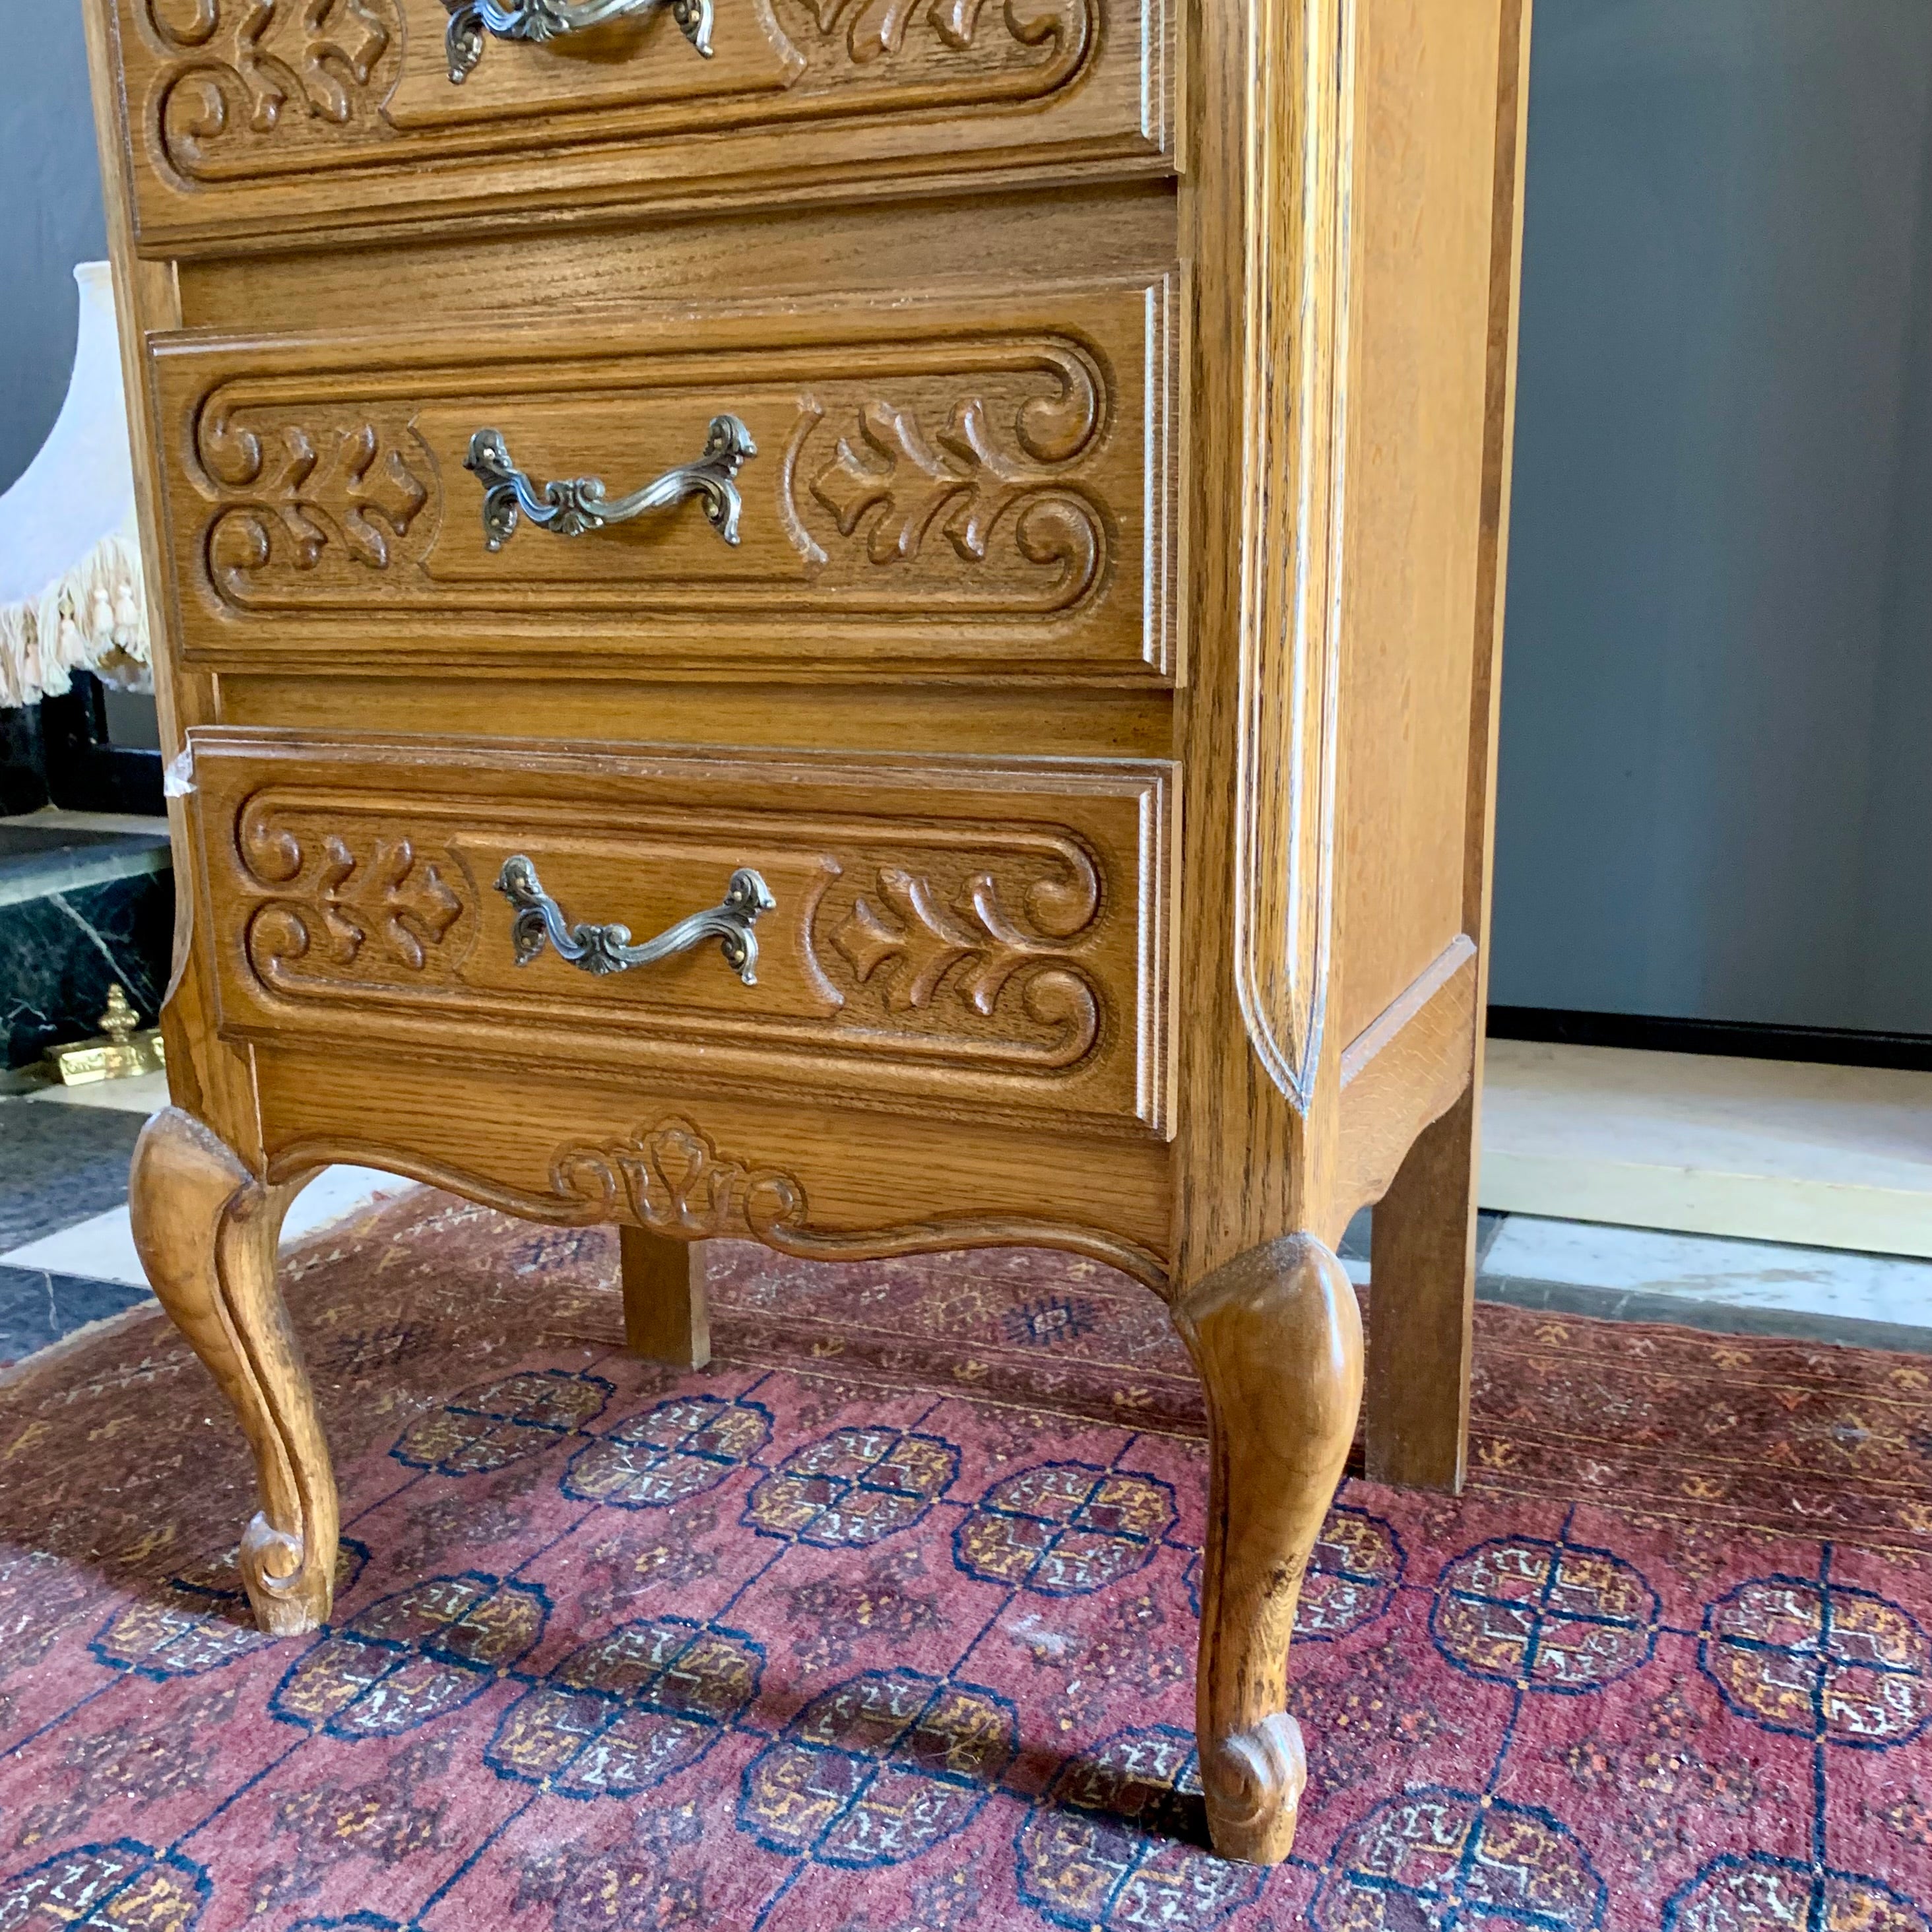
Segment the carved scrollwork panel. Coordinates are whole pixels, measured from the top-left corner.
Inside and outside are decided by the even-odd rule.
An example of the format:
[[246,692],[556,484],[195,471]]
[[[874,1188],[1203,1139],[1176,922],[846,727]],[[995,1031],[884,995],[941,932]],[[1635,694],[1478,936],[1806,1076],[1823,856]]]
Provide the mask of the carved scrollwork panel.
[[1058,0],[1043,6],[1024,7],[1015,0],[773,0],[774,25],[803,58],[796,89],[906,89],[984,100],[1036,99],[1068,86],[1088,64],[1099,32],[1097,0]]
[[[764,991],[736,1016],[776,1043],[856,1045],[908,1059],[933,1058],[1045,1073],[1076,1070],[1096,1048],[1111,1004],[1099,872],[1090,854],[1070,835],[1017,835],[982,825],[921,837],[850,821],[802,829],[807,840],[761,845],[757,856],[779,878],[811,877],[809,889],[783,890],[784,906],[766,918]],[[471,958],[478,908],[471,881],[490,877],[499,844],[534,842],[521,828],[452,828],[374,806],[362,809],[266,794],[250,799],[237,824],[250,965],[264,985],[287,997],[442,992],[509,1002],[520,987],[516,944]],[[660,980],[640,980],[638,1001],[590,1006],[605,1024],[636,1024],[693,1000]],[[545,988],[551,1011],[574,1010],[574,982],[562,996]],[[699,986],[698,1004],[716,1007],[716,989]]]
[[1071,342],[1047,340],[1012,345],[1011,368],[989,368],[977,379],[950,371],[916,371],[873,385],[826,384],[802,399],[786,447],[781,515],[818,584],[876,598],[916,580],[924,593],[1048,614],[1071,610],[1093,592],[1108,566],[1119,524],[1092,461],[1112,402],[1106,373]]
[[673,1115],[614,1143],[567,1145],[552,1162],[550,1183],[559,1200],[572,1203],[570,1220],[632,1219],[653,1232],[686,1240],[740,1235],[805,1258],[834,1260],[880,1257],[951,1247],[1019,1245],[1053,1246],[1087,1253],[1165,1293],[1168,1279],[1163,1260],[1130,1240],[1072,1222],[1052,1222],[1000,1216],[964,1217],[839,1233],[814,1226],[806,1186],[796,1175],[722,1153],[711,1137],[686,1118]]
[[[694,356],[680,323],[643,316],[600,350],[596,403],[577,400],[584,338],[550,342],[538,327],[504,331],[483,385],[474,344],[170,343],[157,357],[164,416],[184,426],[166,478],[187,650],[217,662],[293,654],[325,625],[331,660],[404,650],[432,662],[526,651],[531,634],[564,634],[626,656],[796,658],[800,617],[813,621],[814,650],[840,657],[1073,663],[1137,675],[1172,662],[1174,506],[1148,480],[1166,476],[1172,370],[1166,278],[1150,284],[1071,286],[1052,301],[1066,333],[1016,330],[988,298],[936,298],[886,338],[876,311],[806,321],[779,311],[741,320],[734,340]],[[729,409],[767,457],[743,470],[738,544],[726,548],[689,506],[664,511],[650,530],[610,528],[570,544],[488,545],[479,518],[482,487],[463,467],[476,426],[488,421],[535,467],[634,472],[686,448],[712,406]]]
[[830,981],[846,997],[842,1018],[848,1028],[944,1026],[960,1036],[962,1045],[1019,1058],[1043,1070],[1076,1066],[1096,1049],[1109,1006],[1096,931],[1101,906],[1100,880],[1091,856],[1074,840],[1064,838],[1004,856],[995,868],[978,864],[985,851],[925,856],[920,867],[878,863],[833,886],[820,917],[818,957]]
[[440,863],[406,832],[367,824],[312,835],[277,812],[271,801],[258,799],[244,811],[237,825],[236,844],[244,875],[262,895],[246,915],[243,943],[251,968],[266,985],[292,992],[328,980],[358,983],[425,983],[446,977],[454,969],[465,935],[452,934],[466,911],[465,899],[450,883],[462,876],[444,851]]
[[613,1145],[568,1147],[560,1152],[551,1167],[552,1183],[559,1196],[583,1200],[602,1217],[627,1213],[646,1228],[685,1240],[754,1233],[804,1217],[804,1192],[794,1179],[773,1171],[754,1172],[743,1162],[721,1155],[710,1139],[687,1120],[674,1116]]
[[155,146],[172,170],[188,181],[274,170],[380,142],[388,133],[380,108],[400,74],[405,36],[398,0],[140,0],[142,26],[158,56],[147,91],[148,116]]
[[376,1166],[467,1196],[524,1218],[572,1226],[632,1220],[654,1232],[686,1240],[743,1236],[802,1259],[852,1261],[985,1246],[1034,1246],[1066,1249],[1123,1270],[1165,1297],[1169,1288],[1166,1257],[1119,1232],[1070,1219],[1017,1214],[942,1215],[922,1220],[837,1229],[815,1223],[806,1185],[796,1174],[722,1150],[716,1140],[686,1116],[674,1113],[614,1140],[568,1143],[552,1157],[545,1190],[517,1186],[376,1140],[326,1136],[300,1138],[281,1150],[270,1164],[274,1178],[334,1162]]
[[292,584],[302,585],[310,599],[364,593],[368,584],[421,561],[434,538],[440,492],[427,454],[402,412],[322,407],[290,412],[226,388],[211,395],[194,417],[194,451],[215,502],[202,538],[206,578],[220,601],[238,613],[270,604]]
[[[561,123],[574,139],[655,146],[692,142],[688,158],[668,157],[670,173],[702,171],[694,138],[788,127],[798,134],[858,118],[944,110],[992,112],[1073,98],[1062,115],[1094,118],[1092,75],[1106,49],[1100,0],[758,0],[718,14],[711,61],[676,58],[656,22],[620,22],[600,32],[597,61],[526,43],[481,66],[460,88],[449,84],[444,0],[120,0],[130,98],[140,103],[145,147],[171,185],[207,188],[406,166],[476,169],[479,134],[508,110],[525,122]],[[1139,130],[1124,58],[1104,118]],[[1142,39],[1148,28],[1137,20],[1128,37]]]
[[[684,796],[674,760],[622,807],[608,790],[580,805],[542,785],[523,804],[491,796],[491,771],[418,772],[411,797],[376,783],[266,782],[251,760],[214,758],[197,747],[196,800],[213,849],[211,904],[226,1022],[251,1036],[340,1033],[533,1060],[647,1069],[686,1054],[755,1070],[758,1080],[854,1094],[915,1094],[1161,1126],[1166,1090],[1165,820],[1171,795],[1163,766],[1096,770],[1090,790],[1057,768],[1017,819],[1000,820],[970,768],[893,797],[874,816],[854,809],[873,772],[837,767],[825,795],[747,753],[743,786],[768,786],[777,810],[718,802],[700,808]],[[573,919],[585,908],[648,931],[709,901],[732,866],[752,867],[769,887],[755,984],[717,970],[707,951],[670,954],[635,972],[598,977],[516,944],[514,909],[494,887],[512,854],[534,866]],[[670,814],[680,821],[674,835],[644,830]],[[718,783],[717,757],[691,760]],[[1064,823],[1036,816],[1048,799]]]

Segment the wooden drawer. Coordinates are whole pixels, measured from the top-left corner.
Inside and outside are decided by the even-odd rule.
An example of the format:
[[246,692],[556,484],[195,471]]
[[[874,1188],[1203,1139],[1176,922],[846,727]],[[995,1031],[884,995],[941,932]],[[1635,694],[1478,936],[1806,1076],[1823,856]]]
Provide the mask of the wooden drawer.
[[[1095,1131],[1167,1132],[1175,768],[1159,760],[1009,760],[548,747],[481,741],[324,738],[211,727],[190,734],[190,795],[221,1029],[226,1036],[290,1045],[326,1040],[365,1057],[376,1081],[386,1051],[543,1072],[572,1066],[663,1083],[802,1093],[822,1100],[954,1115],[1000,1115]],[[639,941],[722,901],[736,869],[754,869],[775,904],[754,923],[755,984],[742,984],[715,936],[659,963],[601,975],[567,962],[548,940],[522,965],[500,880],[509,859],[521,856],[572,924],[621,922]]]
[[[1173,669],[1176,493],[1169,480],[1179,352],[1172,275],[886,302],[872,298],[625,312],[424,337],[155,338],[151,347],[176,635],[186,658],[231,668],[517,665],[596,671],[622,662],[772,675],[923,670],[1148,678]],[[698,454],[719,412],[739,418],[757,447],[739,471],[738,542],[728,544],[695,500],[572,537],[523,523],[496,551],[486,547],[484,482],[464,468],[474,432],[496,429],[513,463],[541,481],[601,476],[614,495]]]
[[367,235],[412,222],[469,232],[536,211],[591,212],[622,203],[686,208],[836,194],[872,196],[998,170],[1036,176],[1164,171],[1173,93],[1171,8],[1121,0],[730,0],[717,8],[710,59],[700,57],[665,8],[651,16],[538,44],[488,37],[464,83],[452,83],[443,0],[111,0],[140,245],[164,256],[278,237]]

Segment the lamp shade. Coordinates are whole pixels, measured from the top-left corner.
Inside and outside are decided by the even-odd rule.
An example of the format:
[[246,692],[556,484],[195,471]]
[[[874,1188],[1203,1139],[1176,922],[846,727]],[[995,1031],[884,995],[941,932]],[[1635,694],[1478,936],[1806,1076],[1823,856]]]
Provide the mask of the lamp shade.
[[52,430],[23,474],[0,498],[0,706],[18,706],[67,692],[74,670],[86,668],[126,688],[148,688],[149,649],[112,278],[107,262],[84,262],[74,269],[80,297],[76,359],[68,389]]

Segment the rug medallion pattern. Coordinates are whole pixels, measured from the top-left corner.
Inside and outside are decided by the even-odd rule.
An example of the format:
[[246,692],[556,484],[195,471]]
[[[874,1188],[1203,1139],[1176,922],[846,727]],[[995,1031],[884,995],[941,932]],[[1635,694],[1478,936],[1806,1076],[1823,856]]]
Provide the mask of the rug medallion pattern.
[[0,1932],[1932,1932],[1932,1378],[1917,1359],[1482,1310],[1472,1484],[1458,1500],[1344,1483],[1301,1605],[1292,1699],[1311,1736],[1311,1780],[1294,1858],[1272,1874],[1216,1860],[1205,1847],[1190,1718],[1204,1475],[1199,1390],[1152,1297],[1088,1262],[1024,1253],[816,1269],[722,1243],[707,1251],[718,1360],[681,1378],[623,1354],[608,1233],[534,1229],[425,1191],[292,1257],[288,1288],[339,1455],[346,1528],[334,1621],[313,1637],[272,1641],[248,1625],[226,1540],[250,1507],[239,1443],[205,1375],[162,1322],[135,1316],[0,1388]]

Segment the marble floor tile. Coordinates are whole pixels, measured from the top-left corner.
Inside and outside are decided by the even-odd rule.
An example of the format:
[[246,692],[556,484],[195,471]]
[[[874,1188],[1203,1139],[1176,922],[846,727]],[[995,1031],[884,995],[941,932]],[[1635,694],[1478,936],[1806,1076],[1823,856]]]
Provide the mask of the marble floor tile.
[[0,1254],[124,1202],[130,1158],[142,1120],[124,1112],[70,1108],[51,1108],[8,1099],[0,1102]]
[[145,1289],[146,1277],[134,1244],[128,1211],[124,1199],[119,1205],[0,1255],[0,1267],[52,1271]]
[[136,1114],[143,1118],[170,1103],[165,1071],[69,1086],[55,1082],[21,1097],[37,1103],[105,1109]]
[[146,1289],[109,1281],[76,1277],[49,1270],[0,1264],[0,1367],[8,1366],[46,1347],[84,1325],[116,1313],[147,1298]]
[[[124,1198],[121,1205],[5,1252],[0,1252],[0,1266],[46,1270],[145,1289],[146,1280],[134,1246]],[[355,1214],[380,1196],[394,1196],[416,1184],[368,1168],[338,1166],[326,1169],[297,1197],[284,1220],[281,1238],[285,1245]]]
[[172,951],[174,905],[172,873],[163,870],[0,904],[0,1032],[4,1032],[5,1064],[16,1068],[34,1062],[50,1045],[92,1036],[113,985],[119,983],[144,1023],[151,1022],[164,997]]
[[1736,1307],[1786,1311],[1910,1327],[1932,1328],[1932,1262],[1892,1256],[1515,1215],[1509,1216],[1486,1257],[1485,1275]]
[[418,1184],[386,1172],[356,1166],[339,1166],[326,1169],[302,1192],[291,1206],[283,1224],[282,1240],[285,1244],[359,1214],[376,1199],[392,1198],[413,1190]]
[[134,821],[142,829],[131,830],[74,825],[58,812],[0,818],[0,906],[171,868],[171,857],[166,821]]

